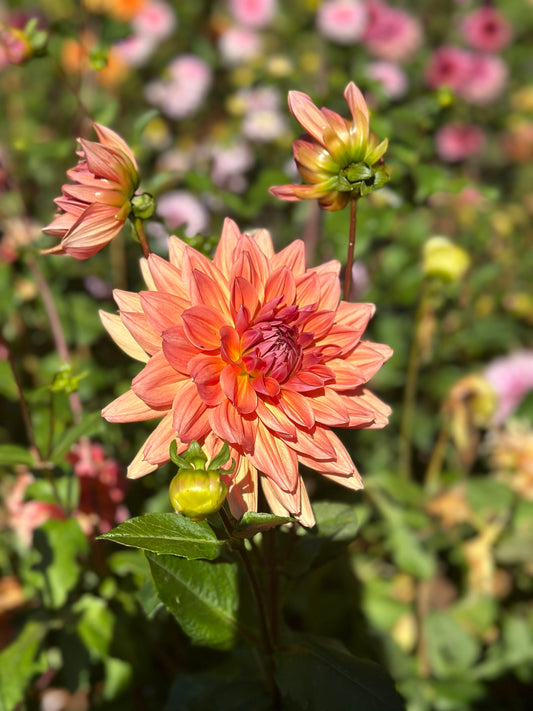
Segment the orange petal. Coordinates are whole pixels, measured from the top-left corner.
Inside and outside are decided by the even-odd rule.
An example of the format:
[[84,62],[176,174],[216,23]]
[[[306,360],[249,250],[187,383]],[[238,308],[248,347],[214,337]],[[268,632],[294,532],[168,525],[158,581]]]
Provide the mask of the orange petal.
[[130,332],[122,322],[120,316],[112,314],[99,310],[99,314],[102,322],[106,330],[118,346],[128,355],[133,358],[142,362],[148,362],[149,356],[147,353],[135,339]]
[[189,302],[181,297],[166,293],[155,291],[142,291],[140,294],[142,308],[149,322],[156,334],[160,335],[165,331],[181,323],[182,312],[189,307]]
[[219,311],[212,307],[205,305],[197,305],[185,310],[182,316],[184,332],[192,344],[202,351],[219,349],[221,341],[220,331],[223,326],[228,325],[227,321]]
[[131,390],[129,390],[117,398],[105,407],[102,411],[102,416],[109,422],[129,422],[142,421],[161,417],[166,412],[159,410],[155,410],[151,408]]
[[309,134],[319,143],[323,145],[323,140],[322,135],[326,122],[322,113],[315,105],[307,94],[299,91],[290,91],[288,95],[288,102],[290,111],[303,128]]
[[125,312],[121,311],[120,316],[123,324],[133,337],[146,353],[152,355],[161,349],[161,338],[153,329],[144,313],[130,312]]
[[189,380],[182,383],[177,390],[172,406],[173,410],[173,426],[181,440],[185,442],[190,442],[194,440],[200,441],[209,431],[209,425],[206,406],[200,398],[196,386],[192,381]]
[[240,231],[236,223],[229,218],[225,218],[219,243],[212,260],[227,280],[228,279],[232,264],[237,243],[241,235]]
[[299,393],[290,390],[282,389],[279,401],[279,408],[294,422],[302,427],[311,428],[314,426],[315,422],[313,410],[307,398]]
[[185,301],[189,301],[188,295],[184,290],[181,279],[181,272],[174,266],[166,260],[152,253],[148,258],[148,264],[153,281],[155,286],[158,291],[175,295],[181,298]]
[[256,436],[257,422],[254,415],[242,415],[229,400],[225,399],[222,403],[209,411],[209,419],[211,427],[215,433],[220,439],[225,440],[242,448],[245,452],[249,452],[253,451]]
[[189,374],[197,388],[198,395],[205,404],[211,407],[219,404],[226,399],[220,385],[220,374],[225,364],[218,356],[213,356],[202,354],[192,357],[188,366],[189,370]]
[[284,442],[271,433],[262,423],[258,421],[257,434],[254,451],[250,458],[254,466],[275,482],[280,488],[287,492],[295,492],[298,485],[298,463],[296,453]]
[[344,96],[347,102],[354,120],[358,112],[361,112],[368,122],[369,120],[369,114],[367,105],[363,95],[359,88],[355,84],[354,82],[350,82],[345,89]]
[[111,129],[100,124],[94,123],[93,127],[101,143],[107,146],[109,146],[125,154],[132,163],[137,170],[137,166],[135,158],[130,148],[124,139]]
[[198,349],[192,345],[185,335],[183,326],[175,326],[163,332],[162,336],[163,342],[162,346],[164,355],[170,364],[179,372],[185,374],[189,375],[189,364],[192,358],[198,355]]
[[281,266],[272,273],[265,284],[265,289],[264,300],[266,304],[273,299],[282,296],[283,298],[279,305],[280,307],[294,305],[296,294],[296,287],[293,274],[287,266]]
[[185,377],[178,373],[168,362],[162,352],[158,352],[151,358],[141,372],[132,380],[132,389],[139,397],[151,407],[158,409],[164,408],[169,409],[171,406],[176,392],[179,388]]

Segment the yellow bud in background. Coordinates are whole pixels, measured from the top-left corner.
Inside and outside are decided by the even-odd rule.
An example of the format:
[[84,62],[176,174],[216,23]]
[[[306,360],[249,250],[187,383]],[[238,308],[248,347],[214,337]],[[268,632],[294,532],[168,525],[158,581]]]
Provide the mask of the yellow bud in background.
[[447,238],[443,236],[433,236],[425,243],[423,251],[423,263],[422,267],[425,274],[429,277],[439,278],[450,282],[459,281],[470,266],[470,258],[467,252],[463,249],[454,244]]
[[171,482],[169,489],[169,495],[172,506],[178,512],[190,518],[194,521],[200,521],[219,510],[226,498],[227,488],[217,472],[198,469],[186,469],[178,472]]

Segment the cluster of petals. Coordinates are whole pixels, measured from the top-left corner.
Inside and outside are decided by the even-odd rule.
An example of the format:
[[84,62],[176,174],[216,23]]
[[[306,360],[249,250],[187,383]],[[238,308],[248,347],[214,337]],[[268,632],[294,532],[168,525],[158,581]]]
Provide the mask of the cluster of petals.
[[319,5],[316,18],[317,29],[323,36],[339,44],[349,45],[358,41],[364,33],[368,21],[366,6],[358,0],[326,0]]
[[34,530],[50,520],[64,520],[66,516],[62,508],[56,504],[42,501],[25,499],[27,489],[35,480],[34,476],[27,470],[19,473],[14,484],[6,494],[5,501],[7,516],[7,524],[14,532],[23,545],[28,548],[31,546]]
[[307,133],[298,140],[293,142],[293,152],[298,170],[306,185],[292,184],[270,188],[270,192],[278,198],[288,201],[296,201],[306,199],[317,199],[322,208],[331,211],[343,209],[353,196],[342,172],[362,162],[370,167],[380,161],[388,146],[387,138],[381,142],[369,130],[369,114],[366,102],[361,92],[354,83],[350,82],[343,93],[350,109],[352,121],[345,119],[335,112],[327,108],[318,108],[306,93],[290,90],[288,100],[290,111]]
[[455,122],[446,125],[440,128],[436,133],[435,140],[437,152],[440,158],[447,162],[456,162],[464,160],[480,153],[484,149],[486,141],[485,134],[481,127],[471,124]]
[[494,52],[499,51],[507,47],[510,43],[512,39],[512,29],[510,24],[506,18],[495,8],[489,5],[485,5],[474,10],[466,15],[461,25],[461,31],[466,42],[475,49],[486,52]]
[[523,400],[533,389],[533,350],[523,349],[495,359],[488,365],[484,372],[484,377],[494,388],[498,396],[498,405],[494,419],[497,424],[503,423],[517,410]]
[[130,422],[162,418],[129,466],[128,477],[141,478],[169,460],[169,445],[176,440],[178,453],[185,451],[192,441],[198,441],[211,459],[227,440],[236,468],[234,473],[225,475],[229,504],[235,516],[257,508],[259,482],[274,513],[295,515],[306,526],[315,522],[298,465],[304,465],[349,488],[360,489],[363,484],[346,449],[330,428],[379,428],[385,425],[391,410],[364,386],[392,352],[388,346],[360,340],[375,308],[372,304],[356,304],[340,301],[339,262],[332,262],[306,270],[304,243],[298,240],[276,254],[268,231],[258,230],[253,236],[241,234],[236,224],[227,218],[212,261],[172,235],[169,241],[169,261],[152,254],[142,266],[149,289],[139,294],[115,290],[120,315],[100,313],[108,333],[127,354],[145,363],[129,390],[105,407],[102,414],[109,422]]
[[384,60],[403,63],[412,60],[424,42],[424,36],[421,24],[416,17],[402,9],[391,6],[381,0],[367,0],[366,5],[368,16],[368,22],[362,40],[368,51],[377,58]]
[[277,10],[277,0],[229,0],[229,9],[236,22],[245,26],[256,28],[261,28],[271,23]]
[[442,87],[447,87],[467,102],[477,105],[484,105],[492,102],[500,95],[506,84],[508,73],[506,64],[500,57],[492,54],[473,52],[454,46],[442,46],[437,49],[430,58],[426,70],[426,81],[429,87],[435,89]]
[[43,231],[60,239],[60,244],[42,252],[46,254],[68,254],[78,259],[87,259],[104,247],[119,233],[131,211],[131,200],[139,183],[137,163],[131,150],[123,139],[110,129],[98,124],[93,125],[100,142],[93,142],[80,138],[80,159],[77,165],[67,172],[67,177],[73,182],[62,186],[62,195],[54,201],[60,211]]
[[175,58],[168,66],[163,79],[150,82],[145,88],[145,95],[148,101],[161,109],[169,117],[175,119],[181,119],[195,114],[203,104],[212,82],[212,71],[208,64],[199,57],[192,54],[184,54]]

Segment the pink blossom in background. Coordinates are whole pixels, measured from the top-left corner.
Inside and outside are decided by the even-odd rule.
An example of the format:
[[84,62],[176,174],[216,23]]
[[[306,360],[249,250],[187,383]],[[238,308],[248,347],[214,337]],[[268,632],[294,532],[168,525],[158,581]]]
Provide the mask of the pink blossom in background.
[[497,392],[499,402],[494,419],[497,424],[501,424],[518,409],[520,404],[527,394],[533,390],[533,351],[524,349],[502,357],[497,358],[488,365],[484,372],[484,376]]
[[156,39],[149,35],[140,35],[134,34],[116,43],[113,47],[115,51],[122,61],[128,66],[137,68],[145,65],[153,53],[157,45]]
[[470,59],[470,69],[467,77],[464,83],[459,87],[458,92],[461,97],[466,101],[472,104],[481,105],[489,104],[499,97],[503,90],[507,82],[508,74],[507,66],[503,60],[498,56],[489,54],[480,54],[474,53]]
[[362,38],[369,52],[378,58],[395,62],[407,62],[412,59],[423,43],[424,38],[422,26],[416,17],[401,9],[390,6],[380,0],[367,0],[366,7],[368,14],[368,23]]
[[247,144],[241,141],[229,146],[225,146],[217,145],[213,147],[213,160],[211,176],[216,185],[223,188],[237,192],[241,192],[247,187],[247,182],[242,174],[252,167],[254,161],[254,157],[252,152]]
[[463,160],[481,152],[485,146],[486,139],[483,130],[478,126],[472,124],[458,123],[451,123],[444,126],[437,131],[435,138],[437,153],[442,160],[448,162],[455,162]]
[[247,27],[237,26],[233,26],[222,32],[218,39],[218,48],[221,55],[222,59],[226,65],[233,66],[246,62],[260,54],[262,49],[262,40],[258,33]]
[[205,62],[195,55],[185,54],[173,60],[168,67],[168,78],[150,83],[145,87],[145,96],[150,103],[160,107],[165,114],[172,118],[179,119],[193,115],[202,105],[212,82],[212,73],[210,68]]
[[317,29],[324,37],[340,44],[351,44],[357,42],[362,36],[368,20],[368,13],[363,3],[356,0],[326,0],[319,5],[316,18]]
[[280,137],[287,128],[287,122],[280,109],[281,103],[280,93],[273,87],[263,87],[255,89],[246,89],[239,92],[238,97],[245,108],[245,113],[242,126],[243,135],[250,140],[256,142],[267,142],[275,140]]
[[378,61],[370,64],[367,68],[367,76],[373,80],[379,82],[384,93],[389,99],[397,99],[402,97],[406,92],[408,88],[408,79],[406,73],[399,65],[392,62],[382,61]]
[[118,462],[111,458],[107,457],[103,449],[99,444],[89,443],[81,443],[74,446],[69,455],[69,460],[73,463],[74,472],[80,483],[80,499],[75,514],[84,533],[89,536],[96,532],[104,533],[128,518],[130,514],[123,502],[128,481],[122,475],[121,468]]
[[164,219],[171,231],[183,225],[185,236],[190,237],[207,232],[209,227],[209,212],[201,201],[192,194],[186,191],[177,190],[163,194],[158,198],[156,211],[158,215]]
[[486,5],[471,11],[464,19],[461,26],[461,31],[466,42],[475,49],[488,52],[496,52],[501,50],[508,46],[512,39],[512,29],[510,23],[496,8]]
[[148,36],[155,40],[164,40],[171,36],[177,26],[177,21],[175,13],[171,6],[162,0],[151,0],[143,5],[140,10],[133,19],[132,24],[135,35]]
[[277,9],[277,4],[276,0],[229,0],[229,10],[237,23],[251,27],[258,28],[264,27],[272,21]]
[[471,53],[461,48],[453,46],[441,46],[432,54],[426,67],[426,82],[430,88],[435,89],[446,86],[456,93],[463,86],[468,79],[471,69]]
[[25,494],[28,486],[35,481],[34,476],[30,473],[26,471],[18,475],[15,484],[5,497],[5,503],[7,514],[7,523],[25,547],[31,547],[34,530],[51,519],[65,520],[66,516],[62,508],[55,504],[48,502],[33,500],[24,501]]

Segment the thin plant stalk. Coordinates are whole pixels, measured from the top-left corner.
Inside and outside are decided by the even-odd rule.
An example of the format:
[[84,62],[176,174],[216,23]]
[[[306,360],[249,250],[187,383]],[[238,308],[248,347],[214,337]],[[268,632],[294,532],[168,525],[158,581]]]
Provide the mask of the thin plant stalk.
[[354,259],[354,252],[356,233],[357,201],[355,198],[350,201],[350,215],[349,236],[347,260],[346,265],[344,281],[343,299],[346,301],[349,300],[352,282],[352,270]]
[[143,220],[139,218],[135,217],[132,221],[137,236],[139,240],[144,257],[148,258],[151,252],[146,235],[144,229],[143,224]]

